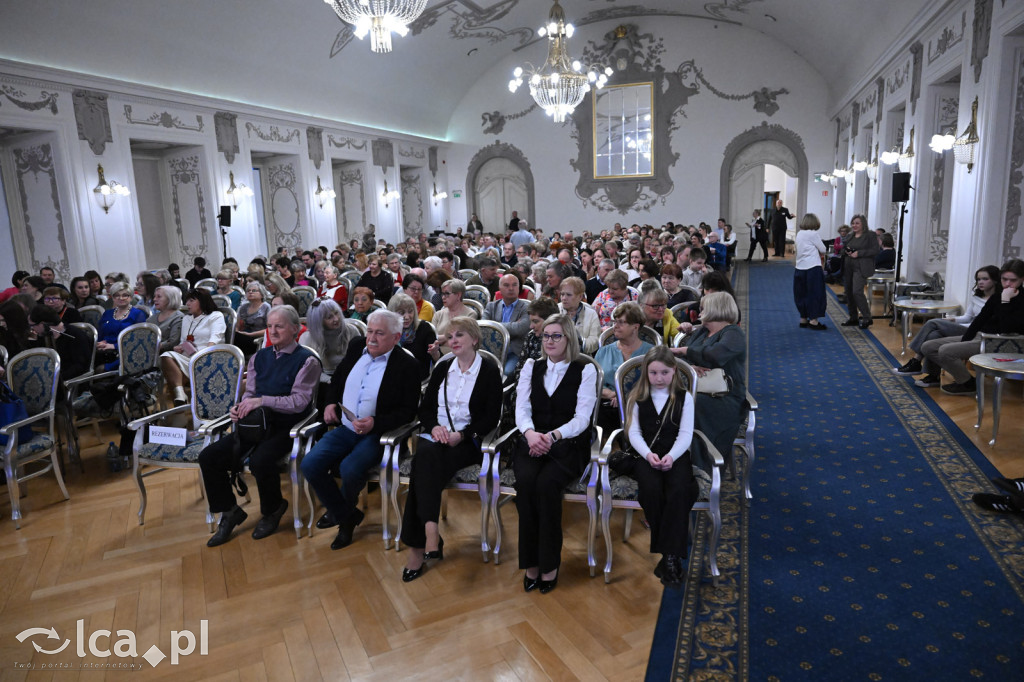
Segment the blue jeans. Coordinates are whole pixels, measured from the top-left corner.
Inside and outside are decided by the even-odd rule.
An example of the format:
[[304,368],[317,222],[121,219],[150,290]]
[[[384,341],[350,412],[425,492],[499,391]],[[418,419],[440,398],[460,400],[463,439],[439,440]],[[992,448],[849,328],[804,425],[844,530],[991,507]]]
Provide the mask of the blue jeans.
[[518,355],[510,353],[507,356],[504,369],[504,376],[508,377],[513,375],[515,371],[516,366],[518,362]]
[[[360,435],[341,424],[323,436],[309,453],[305,455],[301,463],[302,474],[314,489],[319,499],[335,522],[343,521],[356,507],[359,493],[367,482],[369,469],[379,463],[381,456],[379,436],[374,434]],[[337,465],[342,481],[340,489],[330,472],[333,465]]]

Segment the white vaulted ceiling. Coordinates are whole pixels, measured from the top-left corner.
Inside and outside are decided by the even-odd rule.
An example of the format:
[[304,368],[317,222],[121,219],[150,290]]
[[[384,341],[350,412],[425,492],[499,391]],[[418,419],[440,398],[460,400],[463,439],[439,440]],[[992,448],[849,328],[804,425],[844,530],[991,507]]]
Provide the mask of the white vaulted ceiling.
[[[90,0],[86,4],[64,0],[0,1],[0,58],[391,130],[444,139],[452,113],[469,88],[500,61],[516,53],[524,61],[543,61],[546,48],[533,33],[546,19],[550,0],[430,0],[425,14],[406,38],[396,37],[392,54],[372,54],[367,41],[357,40],[323,0]],[[644,16],[698,22],[712,32],[721,24],[738,24],[781,42],[812,64],[830,85],[833,101],[845,93],[892,43],[899,44],[905,28],[923,12],[938,12],[945,3],[937,0],[673,0],[565,0],[562,4],[570,21],[581,27],[594,24],[602,34],[621,22],[650,23]]]

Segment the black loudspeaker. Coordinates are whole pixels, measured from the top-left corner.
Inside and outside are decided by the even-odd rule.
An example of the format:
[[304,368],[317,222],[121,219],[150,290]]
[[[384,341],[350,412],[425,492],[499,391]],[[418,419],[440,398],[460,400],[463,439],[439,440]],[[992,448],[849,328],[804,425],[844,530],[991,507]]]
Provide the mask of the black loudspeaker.
[[910,191],[910,173],[897,172],[892,174],[892,195],[891,202],[896,203],[905,202],[909,201]]
[[218,215],[219,221],[219,225],[225,227],[231,227],[231,207],[223,204],[220,208],[220,214]]

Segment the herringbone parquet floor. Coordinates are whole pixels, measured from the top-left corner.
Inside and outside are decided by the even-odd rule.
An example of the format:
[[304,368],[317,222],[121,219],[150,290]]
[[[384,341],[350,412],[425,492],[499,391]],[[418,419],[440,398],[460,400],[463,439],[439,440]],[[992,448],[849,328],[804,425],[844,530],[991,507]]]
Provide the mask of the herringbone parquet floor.
[[[145,526],[137,525],[138,491],[128,472],[112,474],[91,434],[84,436],[86,474],[72,472],[66,477],[72,500],[64,503],[51,476],[28,482],[21,530],[14,530],[5,498],[0,507],[0,678],[16,680],[124,679],[121,670],[80,670],[81,663],[139,664],[142,679],[238,680],[553,679],[640,679],[645,670],[662,588],[651,572],[655,560],[647,551],[648,533],[636,522],[629,544],[616,546],[615,581],[610,585],[589,576],[585,556],[586,510],[580,505],[567,505],[563,570],[558,589],[548,595],[524,594],[516,557],[516,511],[505,506],[505,548],[500,565],[482,563],[479,547],[479,498],[469,493],[450,494],[447,521],[441,521],[447,556],[412,584],[399,579],[407,555],[383,548],[378,492],[368,495],[368,515],[351,546],[335,553],[328,548],[334,533],[325,530],[297,541],[289,525],[270,538],[257,542],[249,536],[259,514],[255,499],[237,538],[217,549],[205,548],[208,535],[196,472],[169,469],[146,478],[149,501]],[[208,621],[208,653],[196,652],[152,666],[141,657],[154,645],[170,656],[172,631],[190,630],[198,640],[203,619]],[[88,637],[100,629],[115,633],[95,640],[96,650],[112,649],[122,638],[117,629],[135,633],[138,659],[90,655]],[[15,637],[27,628],[52,628],[59,637],[35,634],[20,642]],[[82,621],[84,658],[77,656],[76,626]],[[71,642],[60,654],[37,653],[33,646],[54,651],[67,639]],[[44,665],[71,665],[71,670],[39,669]],[[612,524],[621,539],[621,512]],[[603,542],[599,541],[598,562],[603,565]]]

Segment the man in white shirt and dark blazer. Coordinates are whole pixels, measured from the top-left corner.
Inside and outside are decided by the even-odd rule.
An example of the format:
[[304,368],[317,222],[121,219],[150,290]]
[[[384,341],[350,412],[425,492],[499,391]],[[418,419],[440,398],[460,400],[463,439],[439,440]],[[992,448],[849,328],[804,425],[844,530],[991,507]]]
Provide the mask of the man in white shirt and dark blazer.
[[484,319],[502,323],[508,331],[510,336],[510,341],[504,369],[505,376],[511,375],[514,371],[526,336],[529,330],[529,317],[527,311],[529,301],[519,298],[521,285],[517,276],[508,274],[501,277],[499,281],[499,288],[500,298],[486,305]]

